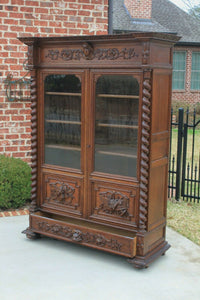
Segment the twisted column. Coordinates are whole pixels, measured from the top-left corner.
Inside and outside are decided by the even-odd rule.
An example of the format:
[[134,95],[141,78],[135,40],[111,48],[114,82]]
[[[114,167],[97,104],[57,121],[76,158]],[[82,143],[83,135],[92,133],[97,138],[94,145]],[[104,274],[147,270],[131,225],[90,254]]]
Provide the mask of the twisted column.
[[32,131],[31,136],[31,163],[31,169],[32,167],[31,176],[32,174],[31,181],[32,181],[31,188],[32,186],[31,195],[31,200],[30,213],[36,212],[37,208],[37,158],[37,101],[36,78],[36,71],[32,69],[31,74],[31,117],[32,115],[31,121],[32,125],[31,126]]
[[150,128],[151,106],[151,87],[150,72],[147,72],[146,77],[145,75],[143,85],[142,108],[142,115],[141,138],[141,158],[140,181],[140,188],[139,211],[139,228],[141,231],[145,231],[146,229],[147,214],[148,196],[148,192],[149,170],[149,158],[150,152],[149,154],[150,140]]

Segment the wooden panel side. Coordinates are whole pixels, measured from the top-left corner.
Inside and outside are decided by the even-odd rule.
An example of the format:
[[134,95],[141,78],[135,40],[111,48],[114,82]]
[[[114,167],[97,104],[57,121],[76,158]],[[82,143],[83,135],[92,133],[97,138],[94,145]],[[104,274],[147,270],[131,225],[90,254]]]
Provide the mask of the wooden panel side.
[[153,134],[151,141],[151,158],[152,162],[156,160],[158,160],[165,157],[168,157],[169,147],[169,130],[166,130],[166,131],[159,133]]
[[150,55],[150,60],[152,64],[156,65],[160,65],[168,67],[171,62],[171,50],[168,44],[158,42],[160,43],[153,42],[152,44],[151,42]]
[[151,139],[150,169],[148,209],[148,217],[147,226],[149,231],[156,227],[166,223],[166,213],[167,191],[168,167],[169,140],[170,126],[171,95],[171,70],[163,69],[158,69],[153,71],[152,101],[152,116]]
[[155,227],[158,226],[166,221],[166,211],[167,189],[167,173],[168,175],[166,160],[163,160],[163,164],[162,161],[156,166],[152,168],[151,169],[150,173],[149,192],[149,198],[148,217],[148,230],[150,230]]
[[154,70],[153,74],[152,101],[152,134],[158,133],[158,132],[162,133],[169,130],[170,117],[171,101],[171,70]]

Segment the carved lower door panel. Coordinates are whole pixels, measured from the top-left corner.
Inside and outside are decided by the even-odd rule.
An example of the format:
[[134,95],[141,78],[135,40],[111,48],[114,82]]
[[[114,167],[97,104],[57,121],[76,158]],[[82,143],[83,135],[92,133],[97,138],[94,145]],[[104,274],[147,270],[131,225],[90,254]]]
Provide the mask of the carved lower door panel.
[[76,177],[63,175],[56,175],[49,173],[43,173],[43,199],[42,208],[45,208],[53,210],[60,211],[63,213],[67,213],[71,215],[82,216],[83,204],[82,198],[83,184],[83,179]]
[[134,257],[136,253],[136,238],[133,233],[128,235],[127,232],[120,230],[115,230],[111,228],[107,228],[104,226],[95,226],[91,225],[85,221],[80,222],[74,221],[73,223],[73,219],[66,218],[45,213],[38,212],[30,216],[30,220],[31,228],[34,232],[52,237],[59,239],[68,241],[72,242],[113,253],[121,255],[128,257]]
[[98,180],[91,180],[91,213],[90,218],[100,221],[113,224],[114,223],[122,225],[126,227],[130,227],[136,226],[137,206],[137,188],[133,188],[132,186],[111,182],[102,182]]

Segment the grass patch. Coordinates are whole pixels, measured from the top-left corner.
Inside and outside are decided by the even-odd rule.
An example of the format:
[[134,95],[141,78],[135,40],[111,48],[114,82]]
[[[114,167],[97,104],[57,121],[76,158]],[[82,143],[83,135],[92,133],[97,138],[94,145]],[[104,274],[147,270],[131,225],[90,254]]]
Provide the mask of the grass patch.
[[[199,164],[200,146],[200,130],[198,129],[195,130],[194,145],[194,154],[193,154],[192,150],[193,140],[193,130],[188,128],[187,150],[187,154],[186,161],[190,163],[191,164],[192,159],[192,155],[194,155],[194,165],[196,164],[197,165]],[[173,128],[172,131],[171,150],[171,158],[174,154],[175,155],[175,159],[177,155],[177,146],[178,130],[177,128]]]
[[167,224],[167,225],[175,230],[195,243],[200,246],[200,204],[194,203],[187,203],[182,201],[176,202],[178,201],[174,201],[168,200]]

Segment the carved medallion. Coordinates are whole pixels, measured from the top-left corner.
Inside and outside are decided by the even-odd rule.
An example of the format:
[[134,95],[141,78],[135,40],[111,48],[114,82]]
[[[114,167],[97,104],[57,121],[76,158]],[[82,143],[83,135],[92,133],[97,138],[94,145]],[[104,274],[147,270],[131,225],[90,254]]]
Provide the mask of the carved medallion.
[[128,208],[129,210],[129,198],[124,194],[120,192],[112,191],[108,191],[104,192],[100,192],[99,194],[101,202],[101,203],[98,209],[98,212],[101,211],[108,214],[116,215],[122,217],[129,217]]
[[92,59],[92,58],[94,54],[94,50],[91,44],[87,43],[84,43],[83,46],[83,51],[85,59]]

